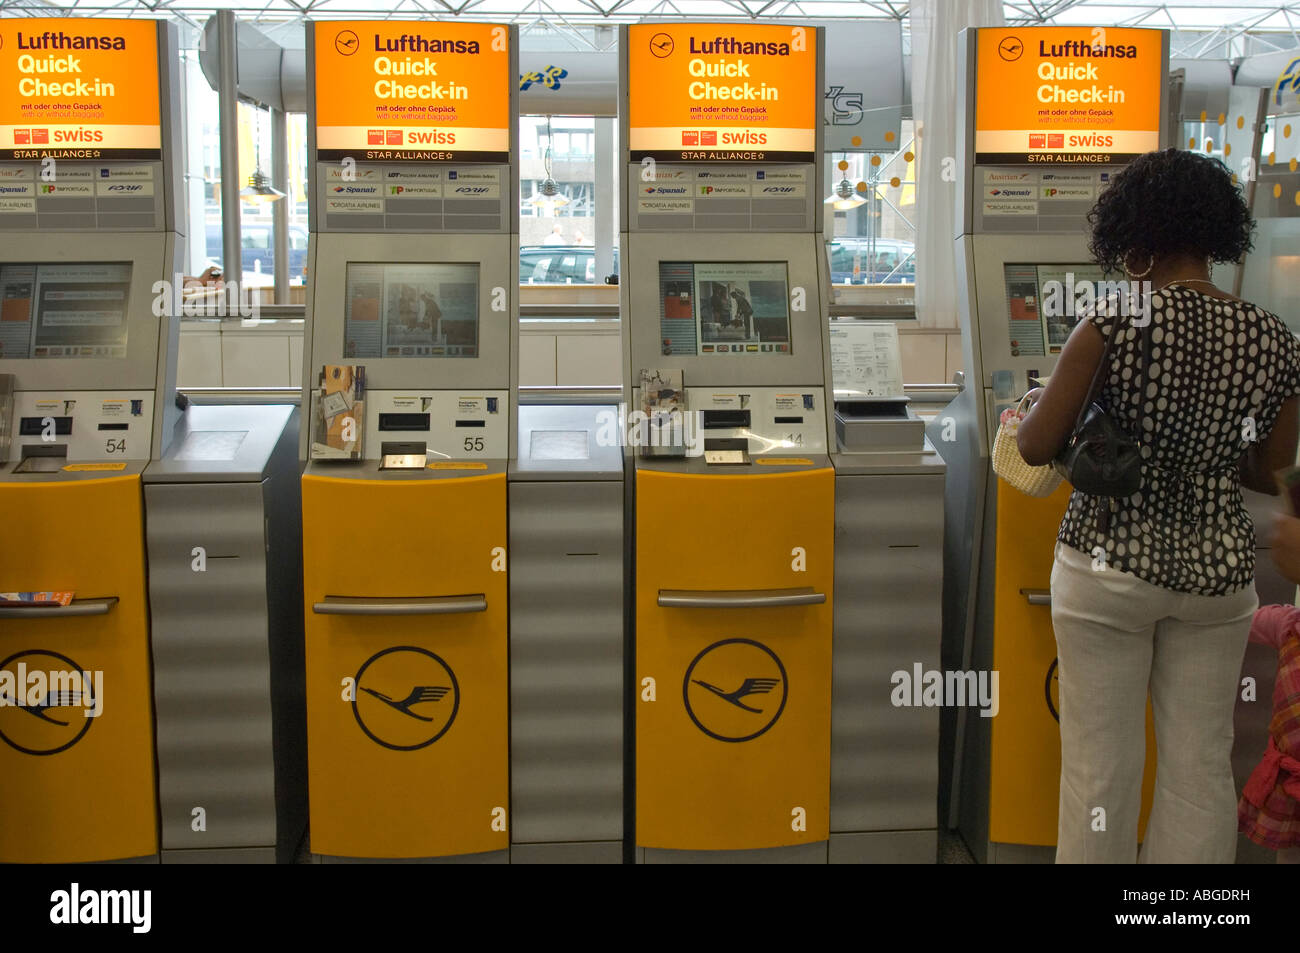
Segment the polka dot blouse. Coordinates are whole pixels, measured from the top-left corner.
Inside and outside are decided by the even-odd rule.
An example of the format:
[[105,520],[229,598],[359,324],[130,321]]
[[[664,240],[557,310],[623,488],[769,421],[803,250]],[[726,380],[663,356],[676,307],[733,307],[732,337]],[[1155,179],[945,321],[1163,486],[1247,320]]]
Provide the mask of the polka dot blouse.
[[[1105,552],[1106,564],[1173,591],[1213,596],[1231,593],[1253,583],[1256,537],[1242,495],[1237,466],[1250,441],[1266,438],[1277,418],[1283,401],[1300,393],[1300,343],[1277,316],[1246,303],[1211,298],[1189,287],[1174,285],[1152,295],[1149,365],[1143,382],[1141,331],[1129,316],[1115,316],[1116,307],[1101,305],[1090,319],[1102,334],[1118,333],[1110,352],[1110,372],[1097,398],[1126,432],[1136,436],[1140,417],[1139,398],[1145,401],[1142,442],[1142,490],[1128,498],[1115,500],[1073,492],[1057,539],[1093,557],[1097,546]],[[1109,521],[1099,519],[1101,506],[1112,509]]]

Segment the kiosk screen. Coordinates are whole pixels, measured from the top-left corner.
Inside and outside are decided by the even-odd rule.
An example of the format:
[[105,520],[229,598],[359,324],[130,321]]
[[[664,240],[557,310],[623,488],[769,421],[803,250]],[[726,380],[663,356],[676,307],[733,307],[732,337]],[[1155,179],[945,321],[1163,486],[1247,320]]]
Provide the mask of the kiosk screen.
[[0,359],[53,358],[125,358],[128,330],[127,311],[132,267],[130,263],[7,263],[0,266]]
[[1082,314],[1089,312],[1099,296],[1105,297],[1120,291],[1120,284],[1104,281],[1101,269],[1092,264],[1013,264],[1004,264],[1005,287],[1008,309],[1009,336],[1012,356],[1035,356],[1059,353]]
[[698,263],[661,262],[659,271],[662,354],[669,355],[791,353],[787,267],[785,262],[720,262]]
[[478,356],[478,264],[466,263],[349,263],[346,268],[345,291],[345,358],[470,358]]

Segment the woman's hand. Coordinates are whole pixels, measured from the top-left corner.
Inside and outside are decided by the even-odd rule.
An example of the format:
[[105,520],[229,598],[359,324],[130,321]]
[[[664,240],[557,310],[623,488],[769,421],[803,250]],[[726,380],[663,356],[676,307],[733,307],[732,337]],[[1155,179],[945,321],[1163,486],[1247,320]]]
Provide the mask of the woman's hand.
[[1017,430],[1017,444],[1021,455],[1027,464],[1035,466],[1047,465],[1065,445],[1072,433],[1080,409],[1089,392],[1094,375],[1105,347],[1105,339],[1090,321],[1081,321],[1075,328],[1063,349],[1047,387],[1032,389],[1029,394],[1034,401],[1033,411],[1025,416]]

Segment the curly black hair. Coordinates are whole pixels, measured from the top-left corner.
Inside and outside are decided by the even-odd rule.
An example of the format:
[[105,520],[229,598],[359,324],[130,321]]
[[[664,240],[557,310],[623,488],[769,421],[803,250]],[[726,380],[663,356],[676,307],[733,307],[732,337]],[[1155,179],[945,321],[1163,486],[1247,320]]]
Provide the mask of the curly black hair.
[[1210,157],[1173,148],[1142,154],[1116,175],[1109,187],[1103,190],[1088,216],[1092,229],[1089,247],[1094,259],[1107,273],[1121,271],[1128,255],[1134,268],[1141,269],[1151,255],[1188,254],[1207,257],[1217,262],[1238,262],[1252,247],[1254,222],[1240,192],[1222,163]]

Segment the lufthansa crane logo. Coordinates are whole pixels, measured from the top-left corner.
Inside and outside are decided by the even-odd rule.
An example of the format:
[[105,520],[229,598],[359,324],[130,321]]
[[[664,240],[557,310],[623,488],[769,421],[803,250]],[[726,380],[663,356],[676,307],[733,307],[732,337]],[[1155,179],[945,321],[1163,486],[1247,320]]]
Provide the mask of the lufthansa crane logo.
[[53,755],[69,749],[84,737],[95,719],[93,715],[97,710],[94,681],[72,658],[47,650],[30,650],[17,653],[0,662],[0,718],[0,739],[19,752],[39,756]]
[[1002,39],[997,48],[999,56],[1006,61],[1013,62],[1017,60],[1023,55],[1024,49],[1024,45],[1020,38],[1015,36],[1009,36]]
[[673,52],[675,44],[673,39],[670,35],[661,32],[653,35],[650,40],[650,51],[656,58],[664,58],[668,56]]
[[350,56],[356,53],[360,47],[358,35],[350,30],[343,30],[337,34],[334,42],[337,52],[344,56]]
[[403,751],[417,750],[433,744],[448,731],[455,719],[459,706],[459,687],[452,669],[438,656],[422,648],[399,646],[386,649],[374,655],[363,664],[355,677],[356,695],[352,703],[353,713],[361,730],[374,742],[390,750]]
[[687,668],[683,683],[683,694],[686,710],[693,723],[705,734],[718,741],[737,743],[753,740],[766,732],[779,720],[787,701],[788,689],[787,674],[779,657],[765,645],[751,639],[733,638],[714,643],[700,652]]

